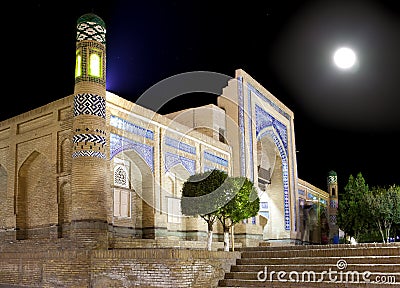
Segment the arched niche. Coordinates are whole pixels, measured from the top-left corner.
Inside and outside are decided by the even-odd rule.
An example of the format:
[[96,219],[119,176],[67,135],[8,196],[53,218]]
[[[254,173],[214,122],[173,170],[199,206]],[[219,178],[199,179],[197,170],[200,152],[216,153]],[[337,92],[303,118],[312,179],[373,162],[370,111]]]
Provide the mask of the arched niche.
[[55,190],[53,172],[50,164],[47,158],[41,153],[34,151],[25,159],[18,172],[16,204],[16,217],[17,239],[40,238],[45,238],[49,237],[49,226],[56,225],[58,216],[57,198],[57,194]]

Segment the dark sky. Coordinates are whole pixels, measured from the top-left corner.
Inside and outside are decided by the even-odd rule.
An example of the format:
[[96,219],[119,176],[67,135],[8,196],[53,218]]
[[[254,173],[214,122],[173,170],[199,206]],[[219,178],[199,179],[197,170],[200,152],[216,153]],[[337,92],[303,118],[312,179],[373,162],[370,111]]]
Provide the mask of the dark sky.
[[[11,99],[11,103],[0,105],[0,121],[73,93],[76,21],[83,13],[94,12],[107,23],[107,89],[133,102],[151,86],[168,77],[189,71],[213,71],[234,77],[235,70],[241,67],[294,112],[299,177],[325,190],[327,173],[332,169],[338,173],[340,189],[347,183],[349,175],[361,172],[370,186],[400,184],[400,15],[399,1],[282,1],[166,1],[71,1],[11,1],[4,13],[10,17],[2,17],[3,31],[3,76],[5,87],[2,93],[4,99]],[[160,113],[216,102],[216,95],[202,93],[194,93],[181,96],[162,107]],[[358,59],[357,68],[349,72],[342,71],[332,65],[332,52],[342,44],[355,49]]]

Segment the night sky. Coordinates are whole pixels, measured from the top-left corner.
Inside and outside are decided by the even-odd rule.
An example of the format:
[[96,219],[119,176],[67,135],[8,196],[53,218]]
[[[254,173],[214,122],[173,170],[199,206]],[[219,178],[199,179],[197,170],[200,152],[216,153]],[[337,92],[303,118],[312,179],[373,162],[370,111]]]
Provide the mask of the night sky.
[[[107,31],[107,89],[133,102],[144,92],[159,81],[180,73],[195,71],[213,71],[233,77],[236,69],[243,69],[294,112],[298,169],[299,178],[325,190],[327,173],[332,169],[338,173],[340,189],[347,183],[349,175],[361,172],[370,186],[400,184],[400,9],[396,1],[165,1],[71,1],[12,1],[4,11],[9,17],[2,17],[3,71],[6,75],[2,95],[13,102],[1,105],[0,121],[73,94],[74,78],[76,22],[80,16],[91,11],[105,20]],[[216,94],[193,93],[180,96],[162,107],[158,112],[165,113],[216,102]],[[353,48],[357,52],[358,66],[350,71],[343,71],[334,66],[332,60],[333,50],[343,45]]]

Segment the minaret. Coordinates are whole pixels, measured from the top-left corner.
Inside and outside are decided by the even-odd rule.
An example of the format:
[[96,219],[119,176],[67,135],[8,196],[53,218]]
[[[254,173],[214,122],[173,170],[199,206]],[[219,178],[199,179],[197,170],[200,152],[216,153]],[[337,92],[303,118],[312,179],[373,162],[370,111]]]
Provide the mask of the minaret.
[[329,239],[331,243],[339,244],[339,228],[337,224],[337,220],[338,198],[338,189],[337,174],[336,172],[331,170],[328,174],[327,181],[329,197],[329,206],[328,210],[329,218],[329,230],[330,230],[329,234]]
[[106,31],[104,21],[95,14],[89,13],[81,16],[77,21],[76,55],[73,118],[73,145],[71,181],[72,203],[72,236],[78,245],[96,247],[107,247],[107,232],[108,228],[107,219],[106,183],[107,155],[106,108]]

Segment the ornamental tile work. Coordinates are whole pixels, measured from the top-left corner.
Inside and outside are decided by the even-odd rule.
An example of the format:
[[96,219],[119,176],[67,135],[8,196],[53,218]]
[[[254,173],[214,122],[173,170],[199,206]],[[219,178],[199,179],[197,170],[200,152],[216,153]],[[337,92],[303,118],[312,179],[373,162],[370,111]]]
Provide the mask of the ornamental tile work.
[[140,126],[132,123],[128,121],[113,115],[111,115],[110,118],[110,125],[117,128],[137,135],[151,140],[154,140],[154,132],[150,130]]
[[204,151],[204,157],[205,159],[218,164],[223,166],[228,167],[228,160],[227,160],[223,158],[213,154],[207,151]]
[[106,141],[105,137],[93,134],[78,134],[73,136],[73,141],[74,143],[85,142],[89,142],[98,144],[102,146],[106,146]]
[[154,172],[154,147],[141,143],[132,140],[121,136],[116,134],[111,133],[110,136],[110,160],[116,155],[121,152],[129,150],[134,150],[145,162],[148,165],[152,172]]
[[254,87],[253,86],[249,84],[248,87],[251,91],[252,92],[261,99],[266,102],[273,107],[273,108],[287,119],[290,120],[291,118],[289,114],[285,112],[278,106],[272,101],[265,96]]
[[270,130],[266,130],[261,134],[257,136],[261,139],[263,136],[268,136],[272,138],[274,142],[278,149],[280,156],[282,160],[282,170],[284,194],[284,208],[285,226],[285,230],[290,230],[290,216],[289,193],[289,183],[288,162],[287,157],[285,151],[285,150],[282,146],[281,142],[276,135],[274,131]]
[[172,167],[173,167],[179,164],[182,164],[183,166],[190,174],[191,175],[195,174],[196,170],[196,161],[185,157],[183,156],[174,154],[169,152],[165,152],[164,157],[165,169],[167,173]]
[[72,158],[83,157],[94,157],[104,159],[106,159],[106,155],[104,153],[96,151],[86,150],[82,150],[80,151],[76,151],[72,153]]
[[74,100],[74,116],[85,115],[92,115],[100,117],[105,119],[106,117],[106,100],[102,97],[98,95],[89,93],[81,93],[83,94],[79,94],[75,95]]
[[255,105],[256,123],[256,136],[258,137],[262,130],[266,128],[271,126],[275,129],[279,136],[284,146],[287,156],[288,146],[287,130],[286,126],[279,121],[274,118],[274,117],[257,105]]
[[330,175],[329,177],[328,175],[328,184],[337,183],[337,176]]
[[177,149],[194,155],[196,154],[196,147],[193,146],[182,142],[176,139],[166,136],[165,139],[165,143],[166,145]]
[[316,200],[317,198],[318,197],[312,194],[313,193],[308,193],[307,198],[311,200]]
[[[249,143],[249,150],[250,170],[250,179],[253,183],[254,181],[254,169],[251,168],[254,167],[253,148],[253,123],[252,114],[253,113],[249,112],[248,119]],[[250,89],[251,85],[249,83],[248,86],[248,111],[252,111],[251,91]]]
[[95,22],[91,22],[87,21],[88,22],[79,23],[77,26],[77,34],[76,41],[93,40],[105,44],[106,40],[105,33],[106,35],[106,29],[101,25]]
[[126,167],[125,167],[122,165],[117,165],[114,170],[114,185],[123,187],[128,188],[129,188],[128,173]]
[[246,167],[245,166],[245,135],[244,131],[245,129],[244,116],[244,112],[243,85],[243,77],[238,77],[238,102],[239,107],[238,112],[239,121],[240,137],[240,169],[241,176],[245,176]]

